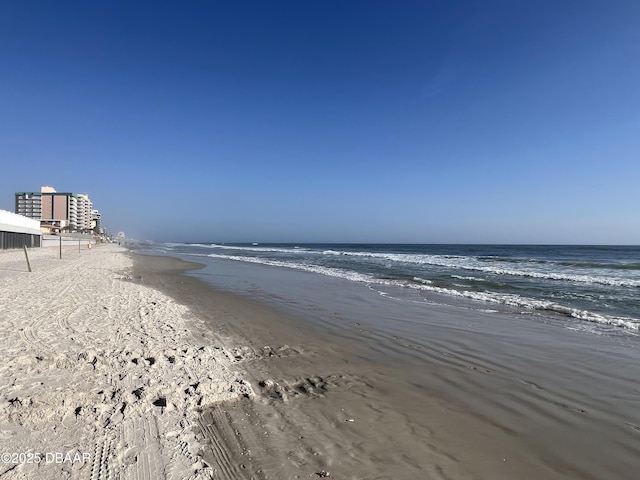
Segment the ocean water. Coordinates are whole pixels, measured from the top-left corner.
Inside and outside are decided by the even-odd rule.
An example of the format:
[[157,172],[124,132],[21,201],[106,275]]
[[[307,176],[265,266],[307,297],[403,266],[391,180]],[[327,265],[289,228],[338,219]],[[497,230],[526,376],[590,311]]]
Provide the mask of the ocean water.
[[445,305],[449,303],[483,311],[519,313],[532,317],[549,317],[566,320],[568,329],[636,335],[640,334],[640,247],[632,246],[412,245],[364,244],[262,244],[165,243],[144,245],[143,250],[149,253],[172,255],[207,264],[223,261],[239,262],[247,265],[255,264],[308,272],[364,284],[381,295],[409,301]]

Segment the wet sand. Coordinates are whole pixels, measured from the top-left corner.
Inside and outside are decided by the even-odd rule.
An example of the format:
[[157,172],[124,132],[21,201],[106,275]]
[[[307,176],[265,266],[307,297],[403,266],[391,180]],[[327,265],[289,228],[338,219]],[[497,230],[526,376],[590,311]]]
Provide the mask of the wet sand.
[[437,445],[437,437],[429,433],[428,426],[402,412],[405,405],[411,404],[422,412],[422,420],[437,416],[441,406],[437,401],[412,392],[393,392],[395,386],[387,382],[394,372],[374,363],[357,343],[333,337],[304,319],[236,295],[215,291],[199,280],[179,275],[188,265],[172,258],[135,256],[136,274],[147,285],[160,289],[189,306],[195,317],[206,321],[205,325],[191,326],[204,341],[240,345],[231,351],[236,366],[251,383],[256,396],[242,401],[223,403],[205,411],[202,418],[202,431],[210,447],[204,450],[204,458],[212,467],[219,466],[223,479],[268,478],[318,478],[325,472],[333,478],[433,478],[470,478],[468,472]]
[[515,321],[511,318],[433,306],[428,339],[417,340],[409,333],[337,317],[318,322],[319,316],[214,289],[197,278],[181,274],[187,269],[200,267],[172,258],[134,255],[136,276],[144,284],[161,290],[190,308],[193,317],[204,321],[190,326],[204,342],[237,345],[231,352],[233,366],[250,382],[255,395],[205,409],[200,420],[204,460],[225,479],[275,478],[336,478],[415,479],[632,479],[640,468],[640,421],[634,349],[619,350],[615,340],[607,340],[579,355],[580,341],[591,342],[587,337],[569,333],[565,354],[559,341],[547,349],[529,324],[511,330],[498,328],[488,333],[472,325]]

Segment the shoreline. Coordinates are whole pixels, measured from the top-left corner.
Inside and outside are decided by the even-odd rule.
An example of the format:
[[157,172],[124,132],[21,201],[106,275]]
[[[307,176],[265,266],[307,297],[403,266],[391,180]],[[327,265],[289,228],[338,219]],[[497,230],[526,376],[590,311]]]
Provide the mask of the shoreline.
[[434,415],[443,408],[441,401],[425,398],[417,392],[393,392],[398,388],[386,380],[395,373],[382,364],[372,363],[372,352],[348,338],[339,338],[299,316],[267,304],[231,293],[218,291],[195,277],[181,273],[201,266],[170,257],[135,255],[135,276],[182,302],[188,303],[199,320],[206,322],[196,327],[199,335],[212,341],[221,334],[239,346],[231,351],[234,361],[251,384],[256,397],[216,406],[204,413],[201,428],[212,448],[203,455],[211,464],[220,463],[222,457],[232,458],[245,467],[242,478],[316,478],[323,471],[335,478],[384,478],[409,479],[430,476],[434,478],[471,478],[473,473],[439,448],[436,437],[424,442],[429,437],[428,426],[410,418],[392,403],[406,404]]
[[[255,406],[259,404],[262,417],[295,419],[294,425],[279,426],[293,437],[310,425],[328,464],[338,478],[460,478],[629,479],[638,465],[637,456],[628,454],[635,448],[635,427],[640,423],[628,376],[634,374],[616,343],[577,332],[566,332],[568,353],[538,343],[561,326],[524,321],[520,316],[497,316],[492,313],[475,314],[453,307],[429,307],[426,325],[430,335],[420,342],[408,335],[398,335],[374,322],[352,323],[327,311],[316,311],[316,306],[282,294],[283,290],[261,289],[253,275],[262,276],[254,266],[217,265],[216,270],[198,268],[180,280],[214,298],[208,308],[215,310],[230,301],[226,312],[235,312],[235,326],[215,319],[209,326],[236,338],[235,343],[248,347],[249,358],[240,361],[257,396],[243,408],[226,411],[230,418],[256,417]],[[202,280],[234,273],[251,277],[251,287],[244,293],[221,291]],[[334,282],[339,290],[344,282],[293,272],[265,273],[263,278],[271,282],[290,276],[290,281],[321,289]],[[263,345],[273,346],[287,344],[299,353],[282,357],[255,355]],[[310,378],[330,379],[319,393],[304,383]],[[603,356],[606,352],[612,356],[596,369],[587,368],[594,360],[591,355]],[[347,404],[354,422],[335,416]],[[471,327],[476,322],[485,326],[498,322],[490,331]],[[610,391],[619,391],[620,400],[606,401]],[[578,351],[592,341],[594,346],[582,354]],[[301,387],[312,395],[297,393]],[[272,316],[261,317],[268,310]]]
[[[220,332],[239,346],[233,353],[256,395],[249,400],[217,407],[203,417],[211,421],[213,415],[230,431],[241,432],[229,439],[228,451],[249,450],[253,453],[252,462],[262,470],[264,478],[295,478],[300,467],[307,467],[302,475],[326,471],[336,478],[382,478],[409,479],[422,477],[443,478],[525,478],[537,471],[537,478],[558,478],[514,448],[500,425],[492,424],[468,412],[465,404],[421,383],[411,386],[412,376],[375,359],[379,354],[370,341],[361,336],[362,330],[334,335],[335,328],[328,330],[303,317],[246,297],[216,290],[197,278],[180,274],[180,269],[189,270],[200,266],[175,259],[137,255],[136,263],[171,265],[169,276],[154,276],[154,287],[187,304],[198,314],[206,313],[203,338],[208,330],[213,333],[212,341]],[[255,435],[245,418],[252,418],[265,433],[265,439]],[[209,439],[216,436],[215,432],[207,431]],[[138,269],[138,275],[145,277],[146,271]],[[492,452],[501,451],[500,458]],[[248,459],[240,456],[238,462]],[[446,376],[444,371],[436,375]]]
[[[46,250],[33,251],[33,273],[27,273],[22,252],[0,253],[0,288],[6,300],[0,309],[3,361],[0,367],[0,435],[7,450],[31,452],[65,451],[89,456],[88,461],[56,464],[0,464],[0,474],[7,478],[221,478],[228,480],[307,478],[452,479],[630,479],[638,464],[637,436],[640,429],[632,393],[631,366],[611,381],[602,376],[626,359],[613,349],[610,367],[588,371],[567,353],[558,372],[549,372],[545,356],[551,352],[517,340],[515,331],[507,335],[444,326],[464,314],[455,309],[430,307],[426,341],[394,334],[371,323],[354,324],[339,316],[324,322],[311,304],[289,305],[285,297],[247,296],[214,288],[202,279],[202,265],[172,257],[143,255],[110,245],[90,250],[68,251],[62,261]],[[624,411],[608,411],[600,392],[622,385],[625,389],[613,388]],[[592,398],[583,398],[571,389],[597,387]],[[564,374],[574,375],[568,387],[560,386]],[[498,321],[486,313],[472,320]],[[308,288],[323,288],[321,283],[309,283]]]

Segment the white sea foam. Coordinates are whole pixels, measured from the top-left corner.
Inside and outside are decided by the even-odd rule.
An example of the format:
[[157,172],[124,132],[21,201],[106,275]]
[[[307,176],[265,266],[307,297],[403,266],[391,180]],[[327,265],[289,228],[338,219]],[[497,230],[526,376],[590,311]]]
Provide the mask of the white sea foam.
[[463,290],[457,290],[433,286],[415,285],[407,284],[408,288],[414,288],[460,297],[534,310],[554,312],[582,320],[605,325],[610,325],[624,328],[636,331],[640,331],[640,319],[607,315],[603,315],[593,312],[568,307],[549,301],[535,299],[514,294],[510,294],[487,292],[474,292]]
[[292,248],[270,247],[248,246],[227,245],[215,244],[206,245],[207,248],[242,251],[249,252],[267,252],[299,254],[308,251],[306,248],[302,248],[298,246]]
[[[191,247],[195,246],[214,249],[243,252],[295,254],[297,256],[310,253],[331,256],[338,256],[368,258],[405,264],[428,265],[471,271],[482,272],[490,275],[518,277],[588,284],[596,284],[620,287],[640,288],[640,278],[619,277],[614,275],[588,275],[568,271],[546,270],[535,267],[541,263],[524,262],[520,268],[513,268],[513,262],[493,262],[489,264],[481,259],[487,257],[475,257],[451,255],[415,254],[405,253],[389,253],[358,251],[349,251],[329,249],[322,251],[304,248],[289,248],[226,245],[218,244],[194,244],[166,243],[170,247],[181,246]],[[461,276],[450,275],[454,278],[477,281],[487,280],[471,276]]]
[[248,246],[242,246],[218,244],[213,243],[209,244],[197,243],[163,243],[162,245],[173,248],[178,247],[188,247],[186,248],[196,247],[212,249],[235,250],[249,252],[269,252],[292,253],[300,253],[306,251],[307,249],[298,247],[290,248],[266,247]]
[[564,328],[571,331],[581,332],[585,332],[590,334],[601,335],[604,333],[603,330],[596,325],[590,324],[576,324],[572,325],[566,325]]
[[395,253],[356,252],[326,250],[324,254],[367,257],[408,264],[431,265],[465,270],[486,272],[495,275],[503,275],[534,278],[539,279],[563,281],[624,287],[640,287],[640,279],[632,279],[601,275],[589,275],[527,269],[516,269],[494,265],[487,265],[474,257],[447,255],[413,254]]
[[479,270],[498,275],[505,275],[527,277],[541,279],[576,282],[579,283],[598,284],[623,287],[640,287],[640,280],[636,280],[623,278],[619,278],[607,276],[594,276],[588,275],[530,271],[494,268],[481,268],[473,266],[468,268],[474,270]]
[[208,254],[207,256],[214,258],[219,258],[258,264],[288,268],[322,274],[328,276],[337,277],[359,282],[368,282],[375,279],[369,275],[357,273],[353,271],[315,265],[311,265],[277,260],[273,260],[256,257],[252,257],[220,254]]
[[452,278],[455,278],[460,280],[479,281],[486,281],[486,279],[477,277],[469,276],[463,276],[455,275],[451,275]]
[[359,273],[349,270],[310,264],[243,256],[216,254],[208,254],[209,257],[273,266],[295,269],[369,284],[375,284],[419,290],[485,302],[505,305],[533,310],[553,312],[589,322],[620,327],[635,331],[640,331],[640,319],[603,315],[593,312],[567,307],[551,301],[540,300],[513,294],[486,292],[471,292],[463,289],[459,290],[435,286],[429,283],[416,283],[398,280],[376,278],[368,274]]

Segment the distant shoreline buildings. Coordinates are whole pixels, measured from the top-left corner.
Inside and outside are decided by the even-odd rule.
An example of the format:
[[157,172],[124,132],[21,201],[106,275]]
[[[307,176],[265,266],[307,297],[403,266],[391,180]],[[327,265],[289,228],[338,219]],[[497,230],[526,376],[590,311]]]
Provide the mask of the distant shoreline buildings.
[[39,192],[15,192],[15,213],[35,220],[39,220],[42,233],[47,234],[65,232],[90,233],[98,235],[105,235],[101,223],[101,213],[95,209],[87,193],[79,194],[68,192],[57,192],[53,187],[43,186]]

